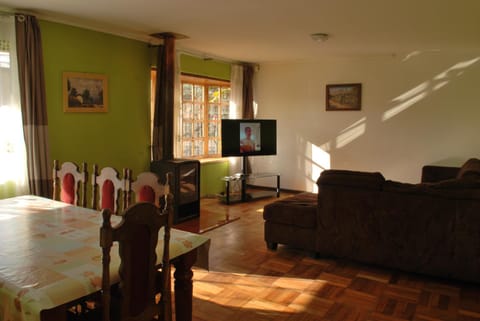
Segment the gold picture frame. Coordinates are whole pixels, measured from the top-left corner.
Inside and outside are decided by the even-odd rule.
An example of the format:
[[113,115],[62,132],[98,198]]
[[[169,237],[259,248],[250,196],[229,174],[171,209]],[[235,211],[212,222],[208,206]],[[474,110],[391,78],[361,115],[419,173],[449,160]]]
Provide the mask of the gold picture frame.
[[63,81],[63,106],[64,112],[86,112],[95,113],[108,111],[108,81],[107,76],[103,74],[71,72],[64,72],[62,77]]
[[360,83],[353,83],[349,84],[334,84],[326,86],[326,111],[340,111],[357,110],[361,110],[361,95],[362,87]]

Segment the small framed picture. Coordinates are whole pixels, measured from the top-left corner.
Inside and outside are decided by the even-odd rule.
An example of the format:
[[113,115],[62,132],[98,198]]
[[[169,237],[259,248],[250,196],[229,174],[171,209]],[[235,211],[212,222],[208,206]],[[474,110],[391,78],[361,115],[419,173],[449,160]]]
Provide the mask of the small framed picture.
[[361,90],[362,88],[360,83],[356,83],[352,84],[332,84],[326,86],[326,111],[338,111],[357,110],[361,110]]
[[90,73],[64,72],[63,75],[63,106],[64,112],[108,112],[108,83],[106,75]]

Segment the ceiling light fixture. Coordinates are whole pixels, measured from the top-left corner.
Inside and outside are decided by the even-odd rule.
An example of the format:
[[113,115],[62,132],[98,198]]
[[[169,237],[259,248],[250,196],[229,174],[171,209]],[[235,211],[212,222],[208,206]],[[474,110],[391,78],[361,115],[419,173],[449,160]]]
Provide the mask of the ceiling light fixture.
[[328,40],[329,36],[329,34],[325,33],[314,33],[309,36],[315,41],[318,42],[324,42]]

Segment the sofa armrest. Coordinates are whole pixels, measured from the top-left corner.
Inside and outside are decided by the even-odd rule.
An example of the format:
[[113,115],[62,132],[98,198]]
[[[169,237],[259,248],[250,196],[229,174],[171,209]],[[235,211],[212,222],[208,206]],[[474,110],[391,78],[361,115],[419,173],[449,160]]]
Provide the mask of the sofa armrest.
[[438,166],[432,165],[423,166],[422,170],[421,183],[433,183],[437,182],[456,178],[461,168],[457,167]]
[[344,186],[377,190],[381,189],[385,180],[382,174],[378,172],[367,172],[344,170],[324,170],[321,174],[317,181],[319,189],[324,185]]

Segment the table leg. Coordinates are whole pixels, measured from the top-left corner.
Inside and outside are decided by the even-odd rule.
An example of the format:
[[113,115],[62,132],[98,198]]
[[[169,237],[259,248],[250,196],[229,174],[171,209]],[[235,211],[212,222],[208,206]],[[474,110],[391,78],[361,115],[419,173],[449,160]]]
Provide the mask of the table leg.
[[192,278],[193,274],[192,267],[197,258],[197,250],[195,249],[171,261],[175,268],[174,277],[175,281],[174,285],[175,303],[175,307],[176,321],[192,321],[193,286]]
[[280,175],[277,175],[277,181],[276,194],[277,198],[280,197]]
[[230,180],[227,180],[226,183],[226,204],[229,205],[230,201]]

